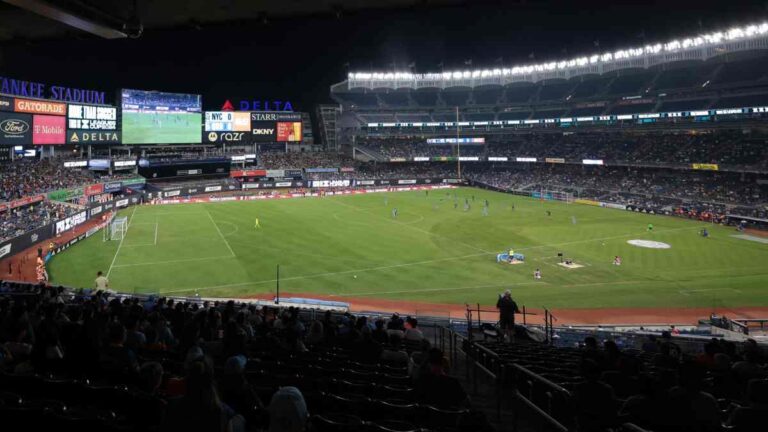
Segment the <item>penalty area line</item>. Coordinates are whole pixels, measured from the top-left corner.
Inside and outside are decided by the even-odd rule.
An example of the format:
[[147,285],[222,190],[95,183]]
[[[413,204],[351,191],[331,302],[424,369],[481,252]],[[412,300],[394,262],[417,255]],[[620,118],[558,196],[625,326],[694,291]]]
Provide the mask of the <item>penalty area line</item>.
[[107,273],[106,278],[109,278],[111,272],[115,265],[115,263],[126,236],[132,220],[136,212],[138,206],[134,206],[133,210],[127,224],[125,232],[124,232],[114,256]]
[[205,211],[218,233],[220,237],[224,242],[228,249],[231,254],[232,257],[236,257],[236,254],[234,252],[225,236],[222,233],[218,225],[212,217],[210,213],[206,208]]
[[156,261],[140,263],[124,264],[112,266],[115,268],[132,267],[153,265],[177,263],[192,262],[205,261],[212,260],[231,259],[236,257],[227,255],[225,256],[207,257],[175,260],[161,261]]

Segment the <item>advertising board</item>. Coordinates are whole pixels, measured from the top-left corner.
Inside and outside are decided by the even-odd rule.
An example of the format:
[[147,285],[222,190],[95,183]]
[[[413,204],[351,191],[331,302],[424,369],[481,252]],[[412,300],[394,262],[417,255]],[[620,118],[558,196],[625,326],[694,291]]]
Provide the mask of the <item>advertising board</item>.
[[33,115],[33,124],[32,143],[35,145],[60,145],[66,143],[66,117],[46,115]]

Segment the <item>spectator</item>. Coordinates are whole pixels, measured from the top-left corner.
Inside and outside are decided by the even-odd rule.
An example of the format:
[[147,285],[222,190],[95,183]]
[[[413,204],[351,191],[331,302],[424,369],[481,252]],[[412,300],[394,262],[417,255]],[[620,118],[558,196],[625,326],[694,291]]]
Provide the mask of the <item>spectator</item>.
[[245,356],[241,355],[237,355],[229,358],[225,363],[224,372],[220,385],[222,401],[236,412],[243,416],[248,420],[254,420],[254,411],[264,407],[256,392],[249,382],[245,378],[245,371],[247,360]]
[[268,409],[269,413],[269,427],[268,432],[304,432],[306,427],[309,414],[302,394],[296,387],[282,387],[273,395]]
[[408,365],[409,358],[408,354],[401,347],[402,337],[397,333],[393,333],[389,335],[390,347],[385,347],[381,354],[381,362],[395,366],[404,367]]
[[577,416],[577,421],[579,425],[579,430],[586,432],[595,431],[603,431],[615,425],[618,403],[613,390],[610,386],[600,380],[601,371],[599,364],[590,359],[583,359],[581,363],[581,373],[583,381],[575,386],[574,390]]
[[456,379],[448,375],[449,365],[442,351],[436,348],[430,348],[427,354],[426,363],[415,384],[415,390],[419,399],[425,402],[441,408],[466,408],[469,404],[469,400],[468,396]]
[[235,431],[240,432],[244,430],[244,423],[243,418],[239,416],[228,406],[221,401],[216,390],[213,377],[213,369],[208,358],[199,359],[199,358],[189,363],[185,380],[185,393],[180,399],[170,404],[162,429],[164,431],[193,431],[216,432]]
[[510,290],[506,290],[502,296],[499,296],[496,306],[499,311],[499,320],[501,329],[507,341],[514,342],[515,324],[515,313],[520,313],[516,302],[512,299]]
[[750,405],[746,406],[738,407],[732,412],[728,422],[730,426],[734,427],[736,432],[760,432],[765,430],[766,422],[768,418],[768,380],[753,379],[748,382],[746,402]]
[[670,421],[672,426],[682,430],[692,430],[706,432],[720,430],[719,408],[716,400],[711,394],[703,392],[702,387],[704,379],[704,368],[692,361],[686,361],[679,368],[678,386],[669,390],[668,397],[670,410],[666,418]]
[[386,322],[382,319],[377,319],[374,324],[375,324],[375,328],[372,333],[372,338],[377,342],[381,344],[389,344],[389,336],[387,331],[384,327]]
[[100,358],[101,367],[106,370],[123,373],[137,371],[138,365],[135,353],[124,345],[126,338],[126,329],[121,323],[111,323],[108,328],[108,343],[103,349]]
[[407,329],[405,330],[404,339],[408,341],[419,342],[425,337],[419,328],[418,330],[418,319],[409,317],[407,323]]

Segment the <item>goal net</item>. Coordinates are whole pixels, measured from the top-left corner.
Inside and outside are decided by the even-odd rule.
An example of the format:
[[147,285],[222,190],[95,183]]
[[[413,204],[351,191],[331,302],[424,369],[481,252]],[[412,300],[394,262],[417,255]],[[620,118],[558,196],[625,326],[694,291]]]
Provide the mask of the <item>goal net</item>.
[[538,191],[533,191],[531,194],[532,197],[537,199],[555,201],[562,201],[568,203],[573,203],[574,199],[573,194],[569,192],[560,191],[552,190],[542,190]]
[[128,227],[128,217],[115,217],[112,221],[105,226],[104,233],[104,241],[108,241],[121,240],[125,237]]

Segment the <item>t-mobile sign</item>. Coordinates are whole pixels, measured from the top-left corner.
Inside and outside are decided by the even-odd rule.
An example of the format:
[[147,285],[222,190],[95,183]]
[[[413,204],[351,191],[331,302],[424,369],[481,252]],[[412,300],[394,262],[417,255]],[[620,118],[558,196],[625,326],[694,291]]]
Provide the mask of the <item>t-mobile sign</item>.
[[34,145],[57,145],[64,144],[66,140],[66,117],[61,116],[33,115],[33,134],[32,139]]

